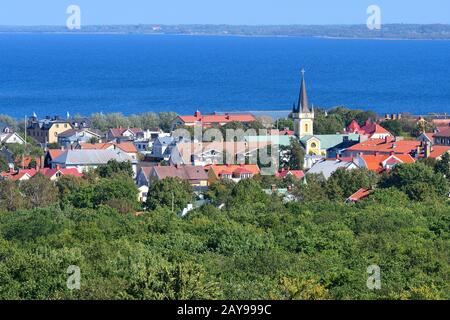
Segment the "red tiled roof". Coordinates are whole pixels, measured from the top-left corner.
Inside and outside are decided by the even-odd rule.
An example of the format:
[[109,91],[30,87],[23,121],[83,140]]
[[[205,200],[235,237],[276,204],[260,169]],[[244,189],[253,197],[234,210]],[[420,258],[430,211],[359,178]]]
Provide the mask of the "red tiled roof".
[[235,169],[233,173],[234,174],[253,174],[253,172],[249,170],[244,167],[240,167],[236,169]]
[[[250,173],[254,175],[260,174],[260,170],[257,164],[250,164],[248,165],[210,165],[205,167],[206,170],[212,170],[212,171],[217,178],[221,173],[222,175],[224,171],[233,173],[237,172],[244,173]],[[246,171],[245,172],[240,170],[244,169]],[[239,171],[237,170],[240,169]]]
[[[14,181],[18,181],[22,179],[25,175],[29,174],[25,172],[20,172],[16,174],[9,177],[10,179]],[[31,179],[31,176],[30,177]]]
[[448,129],[445,129],[441,131],[434,134],[434,137],[439,137],[450,138],[450,128],[446,128]]
[[393,138],[389,138],[385,139],[370,139],[366,141],[356,144],[346,149],[346,151],[355,152],[371,152],[388,153],[392,152],[396,154],[408,154],[414,150],[416,150],[421,145],[421,141],[411,140],[401,140],[397,141]]
[[450,119],[433,119],[432,121],[434,125],[436,125],[438,127],[449,127],[450,125]]
[[347,128],[348,132],[355,132],[360,131],[361,128],[356,120],[353,120],[349,125]]
[[234,122],[234,121],[239,122],[251,122],[256,121],[255,117],[250,114],[231,114],[215,115],[217,114],[211,115],[203,115],[198,111],[192,116],[177,116],[182,122],[192,124],[197,122],[201,122],[203,124],[216,124]]
[[353,133],[366,135],[383,134],[387,134],[391,135],[390,132],[378,124],[368,120],[365,122],[364,126],[360,127],[356,120],[353,120],[347,128],[346,132]]
[[2,177],[8,178],[14,181],[18,181],[19,180],[26,175],[27,175],[31,178],[35,176],[38,172],[45,176],[49,178],[52,178],[55,174],[59,172],[63,175],[69,175],[77,177],[82,177],[83,175],[82,173],[78,172],[78,170],[74,168],[64,169],[58,169],[45,168],[41,169],[22,169],[17,172],[6,172],[2,173]]
[[121,137],[122,137],[124,132],[128,130],[132,132],[132,133],[136,135],[137,134],[140,132],[142,132],[142,129],[138,128],[111,128],[110,131],[111,135],[116,138]]
[[304,177],[305,175],[303,171],[301,170],[290,170],[284,169],[276,173],[276,176],[282,178],[284,178],[289,175],[292,175],[298,179],[300,179]]
[[64,150],[58,149],[50,149],[49,148],[48,153],[51,159],[55,159],[59,156],[64,152]]
[[361,155],[360,157],[366,165],[367,169],[372,171],[381,172],[385,169],[383,164],[389,164],[391,165],[401,163],[414,163],[415,159],[408,154],[396,154],[394,155]]
[[360,189],[352,195],[347,199],[348,201],[357,202],[363,199],[368,197],[373,191],[369,189],[361,188],[363,189]]
[[450,150],[450,146],[443,146],[436,145],[432,146],[432,149],[429,157],[432,158],[437,158],[441,156],[446,152],[449,152]]
[[53,177],[53,176],[59,172],[62,174],[60,175],[68,175],[77,177],[81,177],[84,175],[75,168],[67,168],[55,169],[45,168],[38,171],[41,173],[45,176],[49,178]]
[[98,150],[105,149],[112,149],[114,146],[120,149],[126,153],[137,153],[138,151],[136,147],[133,142],[125,141],[127,142],[115,143],[98,143],[94,144],[88,143],[80,144],[80,148],[83,149],[88,149],[92,150],[94,149]]

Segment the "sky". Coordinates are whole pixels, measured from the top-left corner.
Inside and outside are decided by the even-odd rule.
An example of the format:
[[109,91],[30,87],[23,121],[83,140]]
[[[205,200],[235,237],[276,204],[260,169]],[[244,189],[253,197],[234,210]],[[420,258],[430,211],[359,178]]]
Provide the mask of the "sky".
[[69,5],[78,5],[81,9],[81,23],[87,25],[128,24],[245,24],[250,25],[265,24],[365,24],[368,17],[367,8],[371,5],[378,5],[381,10],[382,23],[450,23],[450,0],[307,0],[150,0],[0,0],[0,25],[65,25],[68,15],[65,11]]

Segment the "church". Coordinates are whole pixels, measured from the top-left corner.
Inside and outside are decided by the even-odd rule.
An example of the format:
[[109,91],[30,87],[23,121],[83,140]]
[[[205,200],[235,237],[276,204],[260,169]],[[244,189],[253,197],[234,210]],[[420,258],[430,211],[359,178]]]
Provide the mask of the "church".
[[292,116],[294,123],[294,133],[298,138],[306,153],[305,162],[305,168],[309,168],[317,161],[324,158],[332,158],[336,157],[339,150],[349,147],[360,141],[360,135],[356,133],[336,134],[314,134],[314,128],[315,112],[313,107],[309,105],[305,79],[305,71],[301,70],[301,80],[300,91],[298,101],[293,107]]
[[302,68],[301,75],[302,73],[301,80],[300,92],[299,96],[298,103],[293,106],[292,116],[294,121],[294,132],[297,137],[302,138],[309,135],[312,136],[314,133],[314,107],[310,108],[306,89],[305,78],[305,72]]

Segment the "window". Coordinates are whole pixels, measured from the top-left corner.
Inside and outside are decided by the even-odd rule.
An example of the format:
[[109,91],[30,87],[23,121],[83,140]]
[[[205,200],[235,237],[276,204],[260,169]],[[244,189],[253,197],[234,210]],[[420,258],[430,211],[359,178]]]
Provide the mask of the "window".
[[309,130],[309,125],[307,124],[305,124],[305,132],[308,132]]
[[317,146],[318,145],[314,142],[311,143],[311,148],[316,148]]

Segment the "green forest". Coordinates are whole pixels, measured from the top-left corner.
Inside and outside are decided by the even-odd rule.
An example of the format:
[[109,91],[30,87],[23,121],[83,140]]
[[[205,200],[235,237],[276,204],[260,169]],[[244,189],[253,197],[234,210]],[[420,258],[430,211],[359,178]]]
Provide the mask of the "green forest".
[[[297,201],[285,202],[281,196],[262,191],[273,184],[281,186],[287,182],[271,177],[258,177],[237,183],[221,182],[212,185],[206,195],[207,202],[184,217],[178,216],[178,211],[195,198],[188,183],[175,179],[166,179],[152,185],[148,202],[142,207],[137,201],[137,191],[128,166],[112,163],[88,174],[84,178],[62,177],[56,184],[39,175],[19,185],[11,181],[0,181],[0,299],[298,299],[450,299],[450,204],[448,200],[448,157],[439,162],[397,166],[392,172],[379,177],[365,170],[337,171],[327,182],[319,176],[308,176],[307,181],[294,181],[294,191]],[[355,204],[346,204],[344,199],[359,188],[375,186],[375,192],[367,199]],[[372,290],[367,287],[367,268],[372,265],[380,266],[381,288]],[[68,289],[69,266],[80,267],[80,289]]]

